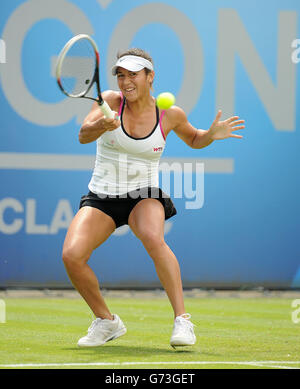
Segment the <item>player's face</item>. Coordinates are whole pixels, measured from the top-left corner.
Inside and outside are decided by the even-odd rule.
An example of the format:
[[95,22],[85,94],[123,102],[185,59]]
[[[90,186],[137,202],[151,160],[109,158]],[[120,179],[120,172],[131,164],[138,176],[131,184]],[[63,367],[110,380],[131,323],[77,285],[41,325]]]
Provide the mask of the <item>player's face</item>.
[[124,96],[130,101],[134,101],[146,94],[149,94],[152,81],[153,81],[153,77],[152,73],[147,74],[144,69],[140,71],[136,72],[129,71],[126,69],[119,67],[117,73],[117,78],[119,87]]

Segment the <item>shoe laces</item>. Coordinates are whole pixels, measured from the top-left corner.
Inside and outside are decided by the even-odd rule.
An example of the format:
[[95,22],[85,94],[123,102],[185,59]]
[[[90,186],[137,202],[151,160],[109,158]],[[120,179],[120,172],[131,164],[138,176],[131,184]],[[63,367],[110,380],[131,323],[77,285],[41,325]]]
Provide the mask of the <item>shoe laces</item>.
[[110,329],[106,327],[112,326],[111,325],[111,321],[106,319],[97,318],[94,320],[93,321],[88,329],[88,334],[90,334],[97,330],[101,328],[101,331],[110,331]]
[[99,318],[95,318],[97,319],[93,320],[89,328],[88,329],[87,333],[88,331],[88,335],[89,334],[94,331],[95,327],[101,322],[101,319]]

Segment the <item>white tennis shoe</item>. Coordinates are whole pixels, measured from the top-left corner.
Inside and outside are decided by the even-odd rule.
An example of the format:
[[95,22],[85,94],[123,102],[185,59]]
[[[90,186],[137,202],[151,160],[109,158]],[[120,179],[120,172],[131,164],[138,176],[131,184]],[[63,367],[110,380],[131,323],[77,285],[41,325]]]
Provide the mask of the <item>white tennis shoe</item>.
[[91,325],[88,329],[88,334],[80,339],[79,338],[78,345],[80,347],[94,347],[102,345],[125,334],[127,331],[125,326],[117,314],[113,314],[114,319],[113,320],[97,318],[93,321]]
[[194,345],[196,341],[196,337],[194,333],[194,324],[190,321],[191,315],[187,313],[185,313],[175,318],[174,323],[173,330],[170,342],[170,344],[173,348],[176,346],[185,346]]

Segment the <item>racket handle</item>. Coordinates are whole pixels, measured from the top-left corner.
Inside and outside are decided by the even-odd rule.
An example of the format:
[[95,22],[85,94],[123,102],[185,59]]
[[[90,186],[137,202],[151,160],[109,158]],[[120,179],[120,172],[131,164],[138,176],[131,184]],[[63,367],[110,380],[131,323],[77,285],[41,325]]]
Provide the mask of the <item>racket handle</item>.
[[104,100],[102,104],[100,104],[100,108],[104,115],[108,118],[114,118],[114,116],[115,116],[113,112],[106,101],[105,102]]

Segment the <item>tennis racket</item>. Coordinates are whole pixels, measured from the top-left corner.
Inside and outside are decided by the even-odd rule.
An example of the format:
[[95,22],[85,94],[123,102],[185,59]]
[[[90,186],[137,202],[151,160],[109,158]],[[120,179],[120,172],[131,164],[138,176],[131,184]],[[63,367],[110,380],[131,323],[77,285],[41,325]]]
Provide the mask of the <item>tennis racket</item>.
[[[103,113],[108,118],[114,118],[114,114],[107,103],[103,99],[101,95],[101,90],[100,86],[99,73],[100,58],[97,46],[93,39],[89,35],[83,34],[79,34],[70,39],[63,48],[59,55],[56,67],[56,77],[58,85],[62,92],[66,95],[73,98],[85,98],[96,101],[98,102],[99,106]],[[96,87],[98,98],[94,98],[87,95],[95,83]]]

